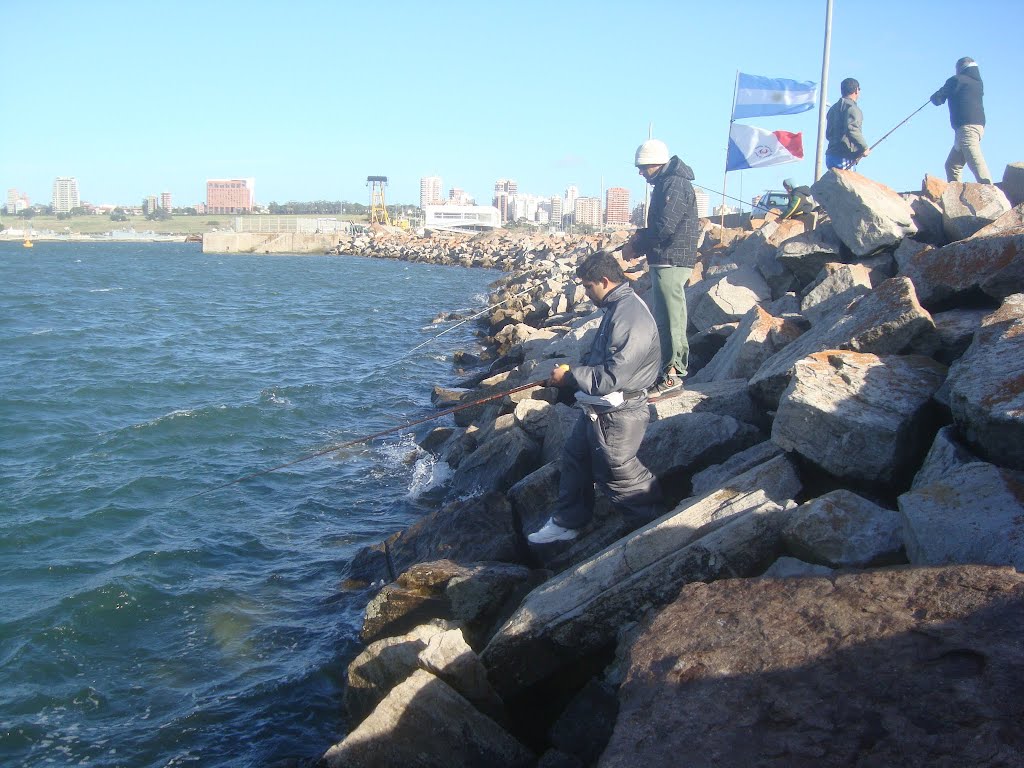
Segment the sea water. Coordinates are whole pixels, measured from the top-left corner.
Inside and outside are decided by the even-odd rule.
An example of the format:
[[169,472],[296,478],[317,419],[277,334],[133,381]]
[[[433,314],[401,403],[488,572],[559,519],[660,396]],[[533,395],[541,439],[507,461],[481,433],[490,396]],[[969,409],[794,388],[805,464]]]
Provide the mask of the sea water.
[[480,310],[495,272],[351,257],[202,254],[197,245],[39,242],[32,249],[0,242],[0,765],[115,766],[259,766],[314,757],[345,733],[341,699],[345,662],[356,652],[362,606],[339,595],[347,563],[355,552],[422,517],[439,470],[406,432],[353,446],[217,489],[232,480],[431,415],[430,387],[453,382],[452,352],[474,347],[475,324],[431,323],[440,312]]

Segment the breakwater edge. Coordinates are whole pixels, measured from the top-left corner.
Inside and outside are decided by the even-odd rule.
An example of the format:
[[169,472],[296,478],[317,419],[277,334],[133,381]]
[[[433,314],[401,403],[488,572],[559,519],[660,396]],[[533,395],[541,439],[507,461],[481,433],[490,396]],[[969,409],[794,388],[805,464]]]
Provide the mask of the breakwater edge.
[[[770,220],[752,232],[704,225],[700,262],[688,286],[692,369],[683,394],[656,403],[640,455],[667,491],[665,514],[632,531],[600,497],[594,522],[573,542],[530,548],[524,535],[543,524],[557,492],[559,448],[577,415],[545,386],[461,411],[420,442],[453,469],[440,508],[355,556],[346,573],[346,588],[367,601],[360,638],[366,647],[347,668],[345,703],[351,729],[319,762],[332,768],[379,765],[630,766],[639,764],[847,766],[859,761],[1017,765],[1022,741],[1020,623],[1023,615],[1024,393],[1022,386],[1024,207],[995,187],[928,180],[920,193],[898,194],[851,171],[824,176],[812,191],[827,210],[814,227]],[[456,386],[434,389],[436,407],[464,404],[544,378],[555,363],[575,361],[600,319],[571,277],[580,258],[614,239],[559,246],[541,238],[491,251],[493,262],[510,273],[492,296],[484,354]],[[432,247],[389,236],[390,258],[412,258]],[[477,244],[466,242],[457,252],[470,259]]]

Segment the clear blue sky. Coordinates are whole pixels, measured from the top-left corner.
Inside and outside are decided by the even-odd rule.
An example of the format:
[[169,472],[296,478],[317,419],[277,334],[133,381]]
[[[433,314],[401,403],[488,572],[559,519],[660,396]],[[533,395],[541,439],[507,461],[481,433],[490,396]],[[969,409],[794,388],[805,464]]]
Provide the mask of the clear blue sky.
[[[48,204],[54,176],[77,176],[82,198],[93,203],[137,203],[148,194],[171,191],[176,206],[203,201],[207,177],[255,177],[257,202],[342,198],[367,203],[366,175],[389,176],[388,201],[418,203],[419,177],[434,174],[488,204],[496,178],[515,178],[522,192],[555,196],[574,183],[584,195],[600,195],[601,185],[629,187],[634,203],[643,197],[643,184],[632,166],[633,152],[649,129],[694,168],[699,184],[721,191],[735,72],[819,82],[826,0],[798,0],[792,3],[586,0],[490,2],[235,2],[7,2],[3,3],[5,83],[0,132],[0,192],[13,186]],[[1020,137],[1024,116],[1018,76],[1024,62],[1020,39],[1024,9],[1019,0],[885,0],[835,0],[827,101],[836,100],[841,78],[852,75],[861,81],[865,136],[872,143],[926,101],[965,54],[978,60],[985,83],[988,126],[982,147],[996,180],[1007,163],[1024,160]],[[940,176],[952,138],[947,108],[928,106],[878,147],[859,170],[901,191],[918,188],[925,172]],[[743,121],[766,129],[804,132],[805,160],[788,165],[729,174],[728,193],[746,199],[788,177],[812,181],[817,117],[817,111]]]

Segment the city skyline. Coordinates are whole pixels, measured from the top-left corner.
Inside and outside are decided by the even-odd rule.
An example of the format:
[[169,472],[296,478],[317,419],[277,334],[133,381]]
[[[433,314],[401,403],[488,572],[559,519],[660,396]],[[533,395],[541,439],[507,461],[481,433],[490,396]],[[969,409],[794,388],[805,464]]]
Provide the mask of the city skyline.
[[[597,0],[569,0],[557,6],[526,0],[512,10],[453,2],[440,7],[399,2],[383,36],[362,34],[382,24],[373,8],[303,0],[283,16],[263,0],[206,5],[184,0],[171,13],[159,6],[124,7],[102,0],[88,6],[55,0],[42,30],[29,4],[12,5],[4,16],[9,28],[39,30],[7,39],[4,52],[25,71],[25,84],[0,123],[0,189],[16,188],[38,203],[49,199],[53,178],[76,176],[82,199],[95,203],[134,203],[166,191],[182,207],[203,201],[206,178],[257,178],[259,204],[311,199],[368,202],[367,175],[389,177],[388,201],[417,204],[420,178],[438,176],[480,203],[490,200],[495,179],[514,178],[534,195],[560,195],[570,185],[595,198],[618,186],[642,201],[645,189],[632,164],[634,149],[651,132],[693,168],[713,207],[720,202],[735,73],[820,81],[825,0],[808,0],[785,14],[763,17],[763,4],[741,0],[726,10],[716,7],[644,0],[627,9]],[[830,70],[825,100],[836,101],[840,79],[854,75],[861,83],[865,136],[873,143],[922,105],[952,72],[954,61],[967,54],[978,60],[985,83],[987,126],[982,148],[997,179],[1007,163],[1020,161],[1015,130],[1023,114],[1016,92],[1016,2],[996,0],[969,9],[949,0],[927,4],[835,0]],[[881,143],[857,170],[900,191],[918,188],[925,173],[940,176],[953,137],[946,108],[929,105]],[[812,181],[818,109],[806,113],[745,121],[764,129],[802,132],[806,156],[799,163],[729,174],[724,192],[745,201],[791,176],[804,184]],[[575,72],[600,66],[603,77],[589,84]],[[217,61],[246,61],[246,69],[218,69]],[[533,58],[534,50],[554,54],[558,66]],[[68,61],[83,69],[69,76]],[[272,45],[261,45],[272,28]],[[158,70],[144,63],[168,62]],[[658,41],[675,36],[678,45]]]

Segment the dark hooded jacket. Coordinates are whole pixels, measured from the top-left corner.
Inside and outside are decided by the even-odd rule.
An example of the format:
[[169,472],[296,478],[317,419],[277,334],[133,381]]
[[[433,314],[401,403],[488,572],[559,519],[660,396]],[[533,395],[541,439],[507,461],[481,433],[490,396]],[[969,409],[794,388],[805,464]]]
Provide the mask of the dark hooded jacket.
[[697,260],[697,250],[700,228],[697,212],[695,193],[691,181],[695,178],[692,169],[677,156],[673,156],[654,179],[646,227],[638,230],[634,244],[637,252],[646,255],[648,264],[653,266],[662,265],[694,268]]
[[983,84],[978,66],[974,65],[966,68],[959,74],[949,78],[942,87],[931,96],[932,103],[938,106],[948,100],[951,126],[955,129],[965,125],[985,125],[985,115],[983,105]]

